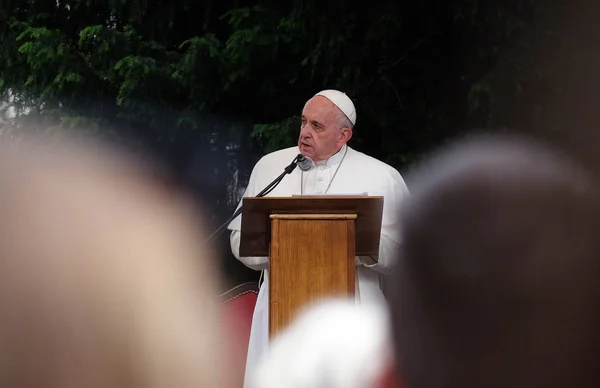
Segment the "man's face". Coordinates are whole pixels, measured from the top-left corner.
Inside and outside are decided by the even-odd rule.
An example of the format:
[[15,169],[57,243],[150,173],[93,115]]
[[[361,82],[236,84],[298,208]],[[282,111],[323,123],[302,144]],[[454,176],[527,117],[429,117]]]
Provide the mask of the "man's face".
[[319,161],[326,160],[340,150],[340,148],[352,137],[352,130],[348,128],[340,128],[340,118],[341,112],[331,101],[324,97],[320,96],[316,96],[309,100],[303,108],[301,129],[298,144],[301,153],[315,161]]

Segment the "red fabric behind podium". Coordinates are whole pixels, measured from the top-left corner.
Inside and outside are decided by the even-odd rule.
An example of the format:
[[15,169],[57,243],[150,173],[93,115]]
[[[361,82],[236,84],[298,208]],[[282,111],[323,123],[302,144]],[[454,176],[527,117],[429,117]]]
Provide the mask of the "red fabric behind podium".
[[220,296],[221,300],[220,319],[221,325],[220,335],[227,336],[228,342],[232,348],[224,366],[228,379],[232,378],[233,387],[243,388],[243,383],[252,319],[259,289],[257,283],[244,283],[224,293]]

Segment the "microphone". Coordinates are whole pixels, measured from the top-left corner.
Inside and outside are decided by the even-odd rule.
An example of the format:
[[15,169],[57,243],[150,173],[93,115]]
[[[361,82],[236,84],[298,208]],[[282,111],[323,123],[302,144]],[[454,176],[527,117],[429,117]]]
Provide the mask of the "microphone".
[[[259,193],[254,197],[264,197],[273,190],[283,179],[286,175],[291,174],[297,165],[303,171],[308,171],[312,166],[312,161],[311,159],[300,154],[298,154],[288,166],[284,169],[283,173],[276,178]],[[242,213],[242,205],[240,208],[209,236],[205,243],[209,243],[210,242],[219,236],[225,231],[227,227],[236,217]]]
[[307,171],[311,169],[313,165],[313,163],[312,159],[306,156],[300,154],[297,158],[297,164],[299,169],[303,171]]

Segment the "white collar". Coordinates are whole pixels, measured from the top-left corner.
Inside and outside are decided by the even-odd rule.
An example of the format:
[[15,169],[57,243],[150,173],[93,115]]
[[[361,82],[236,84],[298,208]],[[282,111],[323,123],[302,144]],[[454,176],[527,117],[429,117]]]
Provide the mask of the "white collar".
[[324,166],[331,167],[336,165],[340,163],[344,157],[344,156],[347,146],[345,143],[338,152],[330,157],[329,159],[321,161],[315,162],[314,161],[314,165],[319,166]]

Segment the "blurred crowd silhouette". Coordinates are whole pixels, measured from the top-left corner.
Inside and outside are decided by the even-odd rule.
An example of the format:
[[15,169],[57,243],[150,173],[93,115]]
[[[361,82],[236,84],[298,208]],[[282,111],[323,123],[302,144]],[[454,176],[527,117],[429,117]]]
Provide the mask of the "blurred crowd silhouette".
[[[552,147],[530,139],[506,135],[467,137],[431,154],[406,177],[412,193],[402,211],[403,233],[402,248],[392,274],[387,277],[387,307],[356,305],[353,300],[321,300],[306,308],[289,328],[277,336],[250,385],[254,388],[348,388],[591,387],[600,385],[600,298],[596,297],[600,268],[599,253],[600,207],[597,176]],[[233,313],[223,313],[225,304],[218,292],[221,280],[211,247],[204,244],[206,232],[201,208],[186,191],[150,164],[117,148],[91,140],[61,139],[53,142],[42,136],[28,136],[15,147],[8,140],[0,146],[0,386],[5,388],[194,387],[239,388],[243,381],[247,335],[239,335],[250,323]]]

